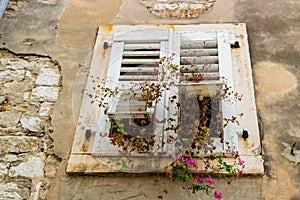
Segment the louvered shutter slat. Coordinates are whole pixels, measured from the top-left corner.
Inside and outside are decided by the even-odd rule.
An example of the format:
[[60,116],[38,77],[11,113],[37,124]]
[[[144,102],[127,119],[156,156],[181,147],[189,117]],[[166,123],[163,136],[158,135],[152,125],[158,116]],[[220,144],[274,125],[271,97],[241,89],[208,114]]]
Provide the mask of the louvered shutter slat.
[[161,53],[157,50],[155,51],[135,51],[137,52],[133,51],[125,51],[123,54],[123,56],[131,57],[132,56],[139,56],[143,57],[143,56],[147,57],[154,56],[159,56],[160,54]]
[[159,68],[157,67],[152,67],[148,65],[144,65],[146,66],[138,67],[123,67],[121,68],[121,72],[126,72],[130,73],[128,72],[141,73],[149,73],[156,74],[157,76]]
[[149,50],[159,50],[160,48],[160,44],[158,43],[142,43],[144,44],[136,43],[130,44],[126,43],[124,47],[124,48],[126,51],[129,50],[136,50],[140,49]]
[[145,59],[141,58],[137,59],[129,59],[127,58],[122,60],[122,64],[139,64],[143,65],[148,64],[156,64],[161,60],[157,59]]
[[203,72],[201,73],[210,72],[219,72],[219,65],[217,64],[204,64],[200,65],[181,65],[180,68],[180,72],[185,73],[194,73]]
[[184,49],[180,51],[180,55],[184,57],[185,56],[191,56],[189,55],[196,56],[217,56],[218,54],[218,50],[216,49],[207,49],[209,48],[203,49],[186,49],[188,48]]
[[216,48],[217,46],[217,44],[216,40],[212,40],[208,41],[204,40],[201,40],[197,41],[186,41],[179,46],[183,49],[195,49],[212,48]]
[[218,64],[218,56],[207,56],[195,57],[194,55],[192,56],[186,57],[182,56],[181,59],[181,63],[188,64]]

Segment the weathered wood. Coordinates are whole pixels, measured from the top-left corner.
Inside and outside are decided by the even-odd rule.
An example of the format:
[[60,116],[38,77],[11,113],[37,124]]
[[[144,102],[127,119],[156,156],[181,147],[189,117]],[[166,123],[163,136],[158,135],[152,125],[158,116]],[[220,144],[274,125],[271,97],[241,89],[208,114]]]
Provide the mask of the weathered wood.
[[180,51],[180,55],[184,57],[189,56],[193,57],[194,56],[217,56],[218,52],[218,50],[216,49],[183,49]]
[[142,80],[146,81],[147,80],[151,81],[159,79],[158,78],[158,76],[156,75],[152,75],[148,76],[150,75],[136,74],[138,75],[121,75],[119,79],[121,81],[127,80],[128,81],[138,81]]
[[[256,111],[252,81],[250,58],[245,24],[202,24],[198,25],[176,25],[175,32],[200,31],[210,30],[214,31],[228,28],[230,41],[239,41],[241,48],[236,51],[229,48],[232,54],[233,62],[234,89],[243,95],[243,100],[237,103],[237,113],[244,112],[245,114],[243,118],[239,119],[241,124],[236,130],[242,130],[245,126],[251,133],[246,143],[242,138],[239,138],[239,152],[246,165],[245,174],[263,174],[263,161],[259,153],[260,142],[257,121]],[[71,155],[68,164],[67,173],[86,173],[117,172],[108,167],[103,167],[102,157],[96,158],[90,155],[90,143],[85,140],[85,130],[81,130],[82,126],[92,125],[94,129],[94,121],[97,120],[97,106],[92,105],[90,99],[84,97],[82,108],[80,112],[79,123],[78,123]],[[108,32],[106,26],[101,27],[99,32],[105,35],[98,34],[97,41],[95,47],[91,70],[92,75],[98,74],[102,75],[104,67],[98,67],[101,66],[107,66],[107,60],[105,57],[109,49],[105,51],[102,49],[104,40],[113,40],[109,34],[114,34],[114,32],[122,31],[130,29],[138,29],[138,27],[145,27],[140,25],[134,26],[115,25],[112,32]],[[233,158],[224,158],[224,161],[228,163],[233,163],[237,160]],[[204,88],[197,83],[187,83],[193,87],[197,87]],[[93,85],[90,78],[87,89],[91,90]],[[205,81],[206,84],[215,84],[217,81]],[[201,160],[199,158],[199,170],[202,170]],[[160,45],[157,43],[155,49],[159,49]],[[160,26],[163,28],[168,28],[170,26]],[[107,151],[107,155],[109,155],[111,151]],[[96,134],[97,138],[100,134]],[[99,152],[98,156],[102,156]],[[90,110],[86,108],[91,108]]]
[[160,60],[161,59],[143,59],[145,58],[133,59],[126,58],[122,60],[122,64],[139,64],[143,65],[148,64],[158,64]]
[[220,76],[219,73],[184,73],[180,75],[180,80],[193,81],[202,82],[200,81],[215,80],[219,80]]
[[[229,95],[229,97],[221,101],[222,107],[222,116],[224,120],[224,149],[226,153],[230,154],[233,152],[239,152],[238,147],[237,122],[225,122],[225,119],[231,119],[237,116],[235,99],[233,95]],[[235,91],[234,85],[233,74],[233,70],[231,58],[231,52],[228,32],[224,31],[218,33],[218,48],[219,62],[219,66],[220,76],[225,78],[225,84],[230,87],[231,87],[231,91]]]
[[118,86],[120,90],[126,90],[131,89],[136,86],[137,87],[144,84],[157,83],[157,81],[147,81],[149,80],[145,81],[124,81],[120,80],[119,82],[119,86]]
[[[92,153],[96,155],[98,151],[104,152],[105,150],[115,152],[117,155],[118,149],[111,145],[111,143],[109,137],[109,132],[111,124],[108,115],[104,114],[106,113],[106,108],[102,107],[100,109],[100,116],[99,123],[95,137]],[[118,86],[119,72],[121,67],[122,57],[124,46],[124,42],[117,42],[112,45],[112,46],[110,58],[110,62],[108,67],[105,85],[106,88],[109,88],[113,90]],[[112,112],[116,110],[116,106],[118,102],[118,98],[117,97],[111,98],[112,97],[108,97],[104,99],[104,102],[107,102],[110,112]]]
[[160,54],[161,53],[157,50],[155,51],[124,51],[123,56],[129,57],[134,56],[141,56],[146,57],[155,56],[159,56]]
[[159,50],[160,48],[160,43],[158,42],[156,43],[143,43],[145,44],[133,43],[135,44],[126,43],[124,48],[126,51],[129,50],[148,50],[146,49],[155,50],[153,49]]
[[144,66],[142,67],[123,67],[121,68],[121,72],[129,72],[144,73],[150,73],[157,74],[159,69],[158,67],[152,67]]
[[160,42],[164,40],[168,40],[168,30],[159,29],[151,28],[147,28],[145,29],[135,30],[118,33],[116,33],[114,37],[114,41],[120,41],[128,43],[131,42],[137,43],[144,42]]
[[190,64],[218,64],[218,56],[209,56],[193,57],[184,57],[182,56],[180,60],[181,64],[189,65]]
[[[164,128],[170,130],[165,130],[162,137],[163,141],[163,152],[168,156],[176,156],[176,148],[175,141],[178,136],[176,130],[172,130],[172,127],[176,127],[179,126],[180,111],[177,103],[179,103],[179,90],[177,86],[169,84],[172,83],[177,84],[179,81],[179,77],[172,74],[178,74],[180,69],[178,68],[175,72],[172,70],[166,70],[166,75],[168,78],[166,81],[170,88],[165,91],[166,95],[165,104],[165,123]],[[171,50],[172,60],[172,64],[176,66],[180,66],[180,54],[181,34],[177,33],[170,30],[169,50]]]
[[183,42],[190,41],[216,41],[217,37],[217,35],[215,31],[210,32],[200,31],[195,31],[195,30],[191,32],[183,32],[181,35],[181,39]]
[[[117,166],[111,166],[108,161],[110,160],[102,157],[95,157],[89,154],[84,155],[71,155],[68,161],[68,165],[66,171],[67,173],[72,174],[97,174],[101,173],[103,174],[112,173],[116,173],[125,172],[120,168],[115,167]],[[243,174],[248,175],[263,175],[264,173],[263,161],[262,156],[240,156],[241,159],[245,161],[246,165],[244,170],[243,169]],[[162,161],[161,167],[164,167],[157,170],[150,171],[150,173],[159,173],[157,172],[165,173],[167,165],[171,163],[174,159],[164,158],[165,162]],[[138,163],[139,166],[146,166],[150,167],[151,165],[147,159],[141,158],[132,158],[134,163]],[[198,171],[206,171],[205,166],[201,158],[195,158],[198,163]],[[224,157],[223,161],[229,164],[233,164],[238,162],[237,158],[228,158]],[[217,161],[212,161],[211,164],[216,166],[218,164]],[[138,172],[138,170],[132,169],[132,172]],[[247,165],[247,163],[252,163],[250,164]]]
[[219,65],[217,64],[201,64],[203,65],[199,64],[201,65],[181,65],[180,68],[180,72],[184,73],[187,72],[191,73],[204,72],[202,73],[209,72],[218,72],[219,70]]
[[208,41],[202,40],[198,40],[200,41],[185,41],[182,43],[181,44],[181,49],[196,49],[211,48],[215,48],[217,47],[217,43],[216,40],[206,40]]

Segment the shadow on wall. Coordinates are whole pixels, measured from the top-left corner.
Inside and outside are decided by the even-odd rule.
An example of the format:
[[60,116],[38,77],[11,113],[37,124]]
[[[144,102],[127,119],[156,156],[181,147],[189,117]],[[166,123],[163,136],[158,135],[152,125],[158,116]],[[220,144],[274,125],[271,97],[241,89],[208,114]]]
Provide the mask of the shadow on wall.
[[0,21],[2,17],[8,4],[9,0],[1,0],[0,3]]

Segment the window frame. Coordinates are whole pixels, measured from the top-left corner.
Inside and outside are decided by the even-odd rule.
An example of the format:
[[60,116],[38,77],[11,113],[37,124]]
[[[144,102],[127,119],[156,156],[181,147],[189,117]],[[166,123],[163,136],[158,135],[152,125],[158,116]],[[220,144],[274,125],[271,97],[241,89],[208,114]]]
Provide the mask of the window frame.
[[[204,32],[208,31],[212,32],[216,31],[219,32],[224,30],[228,31],[226,42],[228,47],[228,42],[240,41],[241,47],[237,52],[235,49],[226,48],[229,50],[223,54],[231,54],[233,69],[238,65],[243,65],[247,69],[240,73],[234,70],[235,76],[233,75],[236,81],[231,85],[238,89],[242,89],[246,96],[246,103],[240,103],[236,105],[236,109],[245,111],[247,118],[242,120],[242,124],[246,125],[251,124],[251,126],[247,127],[253,134],[250,135],[248,142],[252,142],[251,145],[255,147],[257,152],[253,152],[253,148],[245,147],[240,135],[236,134],[238,141],[243,148],[239,149],[239,153],[252,163],[248,170],[246,169],[245,173],[252,173],[259,174],[263,173],[263,162],[258,149],[260,146],[259,134],[257,121],[253,85],[252,86],[251,68],[246,28],[245,24],[202,24],[198,25],[176,25],[172,26],[168,25],[154,26],[135,25],[137,26],[123,25],[113,25],[102,26],[99,28],[99,32],[95,46],[91,68],[86,87],[86,91],[92,91],[94,86],[93,85],[92,78],[97,74],[105,75],[105,67],[109,61],[109,54],[103,47],[103,43],[109,41],[116,40],[115,34],[123,31],[144,29],[149,27],[154,29],[161,28],[167,30],[182,32],[197,31]],[[112,172],[110,168],[102,165],[98,168],[101,157],[96,157],[92,156],[92,151],[93,141],[97,132],[98,125],[97,121],[100,117],[99,112],[99,107],[91,104],[91,100],[84,96],[76,131],[72,150],[68,165],[67,172],[71,173],[82,172],[87,173]],[[245,87],[239,87],[241,81],[246,78],[249,84]],[[87,130],[91,133],[91,137],[86,138],[86,134]],[[220,59],[226,58],[226,55],[219,55],[219,60]],[[234,158],[228,158],[230,162],[234,162]],[[79,166],[79,162],[83,166],[90,166],[84,168]],[[221,39],[217,41],[224,42],[221,37]],[[246,120],[250,117],[252,117],[250,121]],[[245,110],[245,104],[249,104],[248,105]],[[224,59],[224,63],[229,61]],[[169,45],[173,44],[169,41]],[[242,130],[238,130],[239,134]],[[94,169],[90,167],[94,165]],[[133,37],[130,35],[129,39]]]

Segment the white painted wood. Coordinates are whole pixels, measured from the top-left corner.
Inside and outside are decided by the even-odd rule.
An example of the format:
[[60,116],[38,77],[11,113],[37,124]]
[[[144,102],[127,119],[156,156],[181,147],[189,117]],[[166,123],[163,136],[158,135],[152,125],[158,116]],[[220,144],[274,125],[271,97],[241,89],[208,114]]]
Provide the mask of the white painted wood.
[[[231,52],[228,32],[224,31],[220,31],[219,33],[218,31],[218,44],[219,66],[220,76],[225,78],[225,84],[226,84],[231,87],[231,91],[235,91],[234,88],[233,71],[231,57]],[[226,127],[224,129],[224,147],[225,153],[231,154],[231,152],[236,151],[238,151],[238,145],[237,124],[235,123],[228,123]],[[223,119],[225,118],[230,119],[233,117],[237,117],[235,100],[232,94],[229,98],[222,100],[221,105],[222,103],[222,113]]]
[[217,64],[204,64],[196,65],[192,64],[194,65],[181,65],[180,68],[180,72],[184,73],[187,72],[193,73],[200,72],[204,73],[207,72],[218,72],[219,70],[219,65]]
[[182,81],[186,80],[187,82],[187,80],[194,81],[192,80],[196,81],[201,82],[199,81],[210,80],[219,80],[220,76],[218,72],[216,73],[184,73],[184,74],[180,76],[180,80]]
[[217,36],[216,32],[206,32],[202,31],[202,32],[194,30],[195,31],[189,32],[183,32],[181,35],[181,40],[185,42],[188,41],[200,41],[198,40],[206,41],[213,40],[214,42],[217,38]]
[[160,48],[160,43],[158,42],[156,43],[143,43],[145,44],[141,43],[143,44],[139,43],[133,43],[135,44],[126,43],[124,48],[126,51],[129,50],[145,50],[149,49],[151,50],[155,49],[159,50]]
[[120,80],[119,83],[119,89],[122,90],[126,90],[131,89],[135,86],[136,87],[140,86],[142,84],[146,84],[145,82],[147,82],[147,84],[154,83],[157,83],[157,81],[124,81]]
[[160,42],[164,40],[168,40],[168,30],[159,29],[151,28],[147,28],[143,29],[129,31],[126,31],[118,33],[116,33],[114,37],[114,41],[120,41],[128,43],[131,42],[138,43],[147,41],[148,42],[156,42],[154,41]]
[[144,73],[150,73],[157,74],[159,70],[159,68],[157,67],[151,67],[146,65],[142,67],[123,67],[121,68],[121,72],[132,72],[137,73],[135,72]]
[[185,65],[192,64],[218,64],[218,56],[203,56],[199,57],[181,57],[180,61],[181,61],[182,64],[187,64]]
[[217,56],[218,52],[218,50],[216,49],[183,49],[180,51],[180,55],[184,57],[185,56],[193,56],[191,57],[196,56]]
[[161,53],[157,50],[158,51],[124,51],[123,56],[129,57],[132,56],[149,56],[147,57],[154,56],[159,56],[160,54]]
[[123,81],[125,80],[130,81],[136,81],[145,80],[145,81],[149,80],[151,81],[156,80],[158,79],[157,75],[149,75],[151,76],[140,74],[140,75],[138,74],[136,75],[124,75],[120,76],[120,79],[118,80]]
[[[106,151],[106,149],[113,151],[117,154],[117,149],[111,145],[109,137],[110,123],[108,116],[108,115],[105,114],[105,108],[101,107],[100,110],[100,116],[99,123],[95,137],[92,153],[95,155],[100,152],[102,153]],[[124,42],[117,42],[112,45],[110,57],[110,62],[108,67],[105,85],[104,87],[109,88],[113,90],[118,87],[119,72],[121,67],[122,57],[123,52],[124,48]],[[116,106],[118,101],[118,98],[110,98],[106,97],[104,101],[108,104],[108,108],[110,109],[110,113],[116,110]]]
[[[155,138],[155,147],[154,151],[157,151],[154,153],[163,153],[163,142],[164,138],[163,136],[165,128],[166,116],[167,109],[166,108],[166,99],[168,98],[166,93],[164,90],[161,97],[156,103],[154,119],[155,135],[154,140]],[[169,42],[167,41],[162,41],[160,44],[160,58],[166,57],[170,55],[169,46]],[[159,64],[159,70],[158,79],[161,83],[165,81],[165,76],[161,75],[163,74],[161,73],[165,71],[165,67],[163,64]]]
[[[177,86],[170,84],[171,82],[175,84],[179,83],[179,77],[175,74],[179,74],[179,67],[175,72],[172,68],[166,71],[167,78],[166,82],[170,87],[170,89],[166,91],[166,97],[165,102],[168,109],[165,113],[166,122],[165,127],[172,127],[172,126],[176,127],[179,125],[180,111],[177,103],[179,103],[179,90]],[[169,56],[173,57],[172,58],[172,64],[176,66],[180,66],[180,54],[181,34],[177,33],[170,30],[169,48],[171,52],[170,52]],[[169,130],[164,132],[163,137],[164,147],[163,145],[163,150],[166,156],[176,156],[176,151],[175,141],[169,138],[178,138],[177,133],[173,130]],[[176,96],[175,100],[172,98]]]
[[[241,124],[240,129],[247,127],[251,134],[246,143],[241,137],[238,141],[244,145],[240,145],[240,151],[241,157],[246,163],[246,168],[244,171],[245,174],[263,174],[263,159],[253,149],[259,149],[260,145],[259,132],[257,124],[257,119],[252,78],[251,67],[247,37],[246,25],[242,23],[238,24],[208,24],[186,25],[174,25],[176,32],[197,31],[211,31],[213,32],[221,30],[228,29],[230,41],[240,41],[241,48],[237,51],[233,50],[230,51],[232,52],[235,88],[239,93],[243,94],[243,100],[238,102],[237,111],[238,113],[243,112],[245,113],[244,117],[240,120]],[[68,164],[67,173],[87,173],[116,172],[103,164],[100,157],[94,157],[90,155],[90,151],[84,152],[80,149],[85,142],[84,131],[80,131],[81,125],[78,125],[75,135],[72,152]],[[129,30],[136,30],[147,27],[159,27],[168,30],[171,25],[162,25],[158,26],[154,25],[113,25],[111,28],[104,25],[99,27],[99,32],[95,46],[90,75],[98,74],[102,77],[104,66],[107,66],[106,50],[102,50],[103,44],[103,39],[112,41],[112,38],[106,36],[111,35],[117,32]],[[84,122],[84,125],[92,124],[96,114],[94,109],[89,110],[86,108],[91,108],[90,99],[84,103],[80,112],[80,123]],[[233,164],[237,160],[233,158],[223,158],[228,163]],[[106,151],[104,155],[115,155],[110,153],[110,151]],[[155,44],[157,50],[159,47],[159,43]],[[191,86],[199,83],[189,83]],[[212,81],[205,81],[208,85]],[[197,162],[202,163],[201,159]]]
[[133,59],[125,58],[124,60],[123,58],[122,64],[139,64],[143,66],[143,65],[148,64],[159,64],[157,63],[161,60],[157,59]]
[[181,44],[181,49],[196,49],[211,48],[215,48],[217,47],[217,43],[216,40],[200,40],[198,41],[185,41],[182,43]]
[[[182,83],[189,84],[188,91],[192,88],[192,92],[200,96],[206,97],[210,97],[215,95],[221,91],[220,83],[219,64],[219,56],[220,50],[218,47],[218,36],[216,32],[212,33],[210,38],[204,38],[207,37],[204,32],[195,32],[193,36],[189,35],[187,36],[183,34],[182,38],[184,39],[181,45],[181,70],[182,74],[181,79]],[[212,153],[222,153],[224,150],[223,144],[219,142],[215,143],[216,148]],[[191,85],[192,82],[197,82],[200,84]],[[230,56],[225,59],[231,59]],[[201,152],[204,154],[204,151]],[[196,65],[196,67],[193,66]]]

